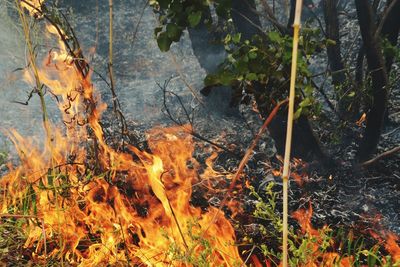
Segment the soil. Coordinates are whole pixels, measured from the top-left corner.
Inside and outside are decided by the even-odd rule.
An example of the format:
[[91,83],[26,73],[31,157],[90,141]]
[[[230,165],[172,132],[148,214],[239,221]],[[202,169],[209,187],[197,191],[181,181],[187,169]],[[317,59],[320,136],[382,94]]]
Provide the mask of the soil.
[[[255,134],[262,123],[257,114],[245,107],[233,108],[229,107],[229,89],[213,90],[212,95],[201,99],[205,104],[198,104],[185,83],[190,84],[198,93],[203,86],[202,80],[205,74],[193,54],[188,36],[184,35],[182,42],[173,46],[171,53],[161,53],[153,37],[153,28],[157,24],[150,8],[146,8],[142,19],[137,11],[143,9],[143,2],[132,0],[115,2],[115,60],[114,67],[116,71],[117,93],[132,133],[137,138],[143,142],[145,130],[156,125],[174,125],[163,110],[163,95],[157,83],[162,85],[169,80],[168,89],[178,94],[189,111],[196,114],[194,124],[196,132],[202,136],[224,146],[233,148],[234,153],[221,152],[216,162],[215,168],[234,171]],[[340,149],[346,155],[336,155],[340,167],[332,171],[321,171],[316,168],[307,168],[308,179],[301,188],[294,181],[290,181],[290,212],[307,207],[311,201],[314,210],[313,222],[317,227],[326,224],[336,227],[359,227],[365,229],[378,227],[400,234],[400,162],[398,154],[365,168],[356,169],[349,163],[355,149]],[[0,121],[2,130],[14,127],[25,134],[41,137],[40,127],[31,127],[39,123],[40,114],[38,100],[33,99],[28,106],[11,103],[16,100],[24,100],[26,96],[21,88],[27,88],[18,82],[10,82],[9,78],[14,69],[23,66],[23,48],[19,47],[11,53],[5,53],[16,43],[21,43],[21,36],[8,30],[3,21],[5,16],[0,16],[1,38],[0,56],[7,59],[8,64],[0,66],[1,80],[1,89],[6,95],[0,99]],[[108,48],[108,32],[101,30],[96,38],[96,28],[103,29],[108,27],[108,16],[106,2],[96,6],[97,1],[64,0],[59,2],[65,12],[73,19],[71,21],[86,55],[91,47],[96,46],[96,52],[92,57],[92,66],[105,77]],[[279,192],[281,182],[280,177],[272,175],[272,170],[280,168],[271,139],[264,136],[245,170],[247,177],[251,177],[251,183],[261,194],[267,182],[274,181]],[[393,124],[384,129],[378,153],[399,145],[400,135],[400,102],[399,85],[391,94],[390,113]],[[109,136],[114,136],[118,128],[110,108],[105,115],[103,124]],[[183,109],[175,97],[170,97],[167,103],[174,116],[188,122]],[[111,103],[111,94],[99,77],[95,75],[94,82],[102,93],[105,102]],[[199,150],[197,157],[204,160],[208,154]],[[11,37],[10,43],[4,43],[5,37]],[[0,140],[7,142],[3,135]],[[219,202],[208,200],[210,204]],[[18,22],[11,20],[10,25]],[[51,103],[51,96],[46,99]],[[179,64],[178,70],[174,61]]]

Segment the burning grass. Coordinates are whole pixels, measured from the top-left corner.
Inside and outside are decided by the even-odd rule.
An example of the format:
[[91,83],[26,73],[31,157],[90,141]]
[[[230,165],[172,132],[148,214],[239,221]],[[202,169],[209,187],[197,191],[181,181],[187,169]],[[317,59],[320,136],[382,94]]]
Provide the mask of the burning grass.
[[[243,258],[239,252],[234,228],[223,212],[212,206],[200,208],[191,205],[193,185],[206,181],[210,190],[214,186],[209,182],[221,175],[211,168],[216,154],[206,161],[208,168],[200,174],[200,164],[193,158],[194,144],[188,127],[155,128],[147,133],[148,151],[143,151],[129,144],[122,150],[117,150],[106,144],[100,123],[101,115],[106,107],[91,81],[91,72],[80,51],[71,51],[65,33],[51,23],[47,28],[48,33],[59,41],[59,48],[51,50],[37,69],[26,69],[24,77],[29,84],[45,86],[57,100],[64,123],[63,127],[51,124],[48,120],[43,120],[47,133],[44,145],[35,145],[34,141],[10,130],[9,135],[15,146],[20,158],[20,166],[9,165],[9,170],[1,179],[0,262],[11,265],[88,266],[240,266],[251,263],[256,266],[279,265],[281,255],[279,246],[274,249],[266,244],[254,243],[265,260],[245,252]],[[328,226],[316,231],[311,224],[312,209],[300,210],[293,214],[302,227],[300,232],[290,230],[290,262],[292,266],[345,266],[361,264],[393,266],[400,265],[398,241],[396,235],[386,234],[381,241],[389,256],[379,255],[377,246],[367,250],[364,245],[354,244],[352,237],[346,253],[344,243],[337,244]],[[253,191],[257,204],[255,216],[273,227],[263,229],[261,241],[267,236],[280,242],[282,223],[275,207],[277,199],[270,185],[267,202]],[[25,7],[34,15],[41,11],[38,2],[23,1]],[[239,209],[236,204],[230,205],[236,214]]]
[[[300,228],[289,228],[289,266],[400,266],[398,237],[392,233],[383,230],[377,233],[367,234],[360,229],[336,228],[334,229],[327,225],[316,230],[312,223],[313,210],[310,202],[308,209],[300,209],[292,213],[291,217],[296,221]],[[262,197],[251,187],[251,193],[256,199],[256,207],[253,215],[258,228],[255,235],[246,237],[247,241],[251,243],[258,248],[260,257],[264,260],[254,259],[255,266],[262,266],[261,261],[267,266],[281,266],[281,251],[280,247],[281,241],[282,222],[279,211],[277,209],[278,194],[274,188],[274,183],[269,183],[265,190],[266,195]],[[255,263],[260,261],[260,265]],[[376,229],[380,228],[376,225]],[[254,255],[253,258],[258,257]]]
[[[182,128],[154,129],[148,133],[148,143],[151,153],[129,146],[125,152],[116,151],[105,143],[102,129],[99,122],[102,113],[106,107],[91,82],[91,74],[84,61],[71,55],[66,44],[65,32],[53,25],[46,25],[47,32],[59,39],[59,47],[51,51],[38,69],[25,69],[25,80],[32,85],[43,84],[58,100],[65,127],[57,127],[44,119],[44,125],[48,135],[43,147],[35,146],[32,141],[11,130],[9,134],[19,154],[20,166],[11,168],[1,180],[2,197],[0,202],[5,230],[3,238],[15,232],[6,229],[14,225],[20,237],[19,248],[30,262],[44,264],[52,260],[75,266],[141,265],[158,266],[169,265],[180,266],[204,262],[214,265],[235,265],[241,262],[235,242],[235,233],[229,221],[216,208],[210,207],[205,211],[191,205],[192,183],[199,183],[198,165],[192,156],[193,150],[192,138]],[[26,1],[24,7],[35,13],[41,7]],[[9,240],[4,240],[5,248],[9,246]]]

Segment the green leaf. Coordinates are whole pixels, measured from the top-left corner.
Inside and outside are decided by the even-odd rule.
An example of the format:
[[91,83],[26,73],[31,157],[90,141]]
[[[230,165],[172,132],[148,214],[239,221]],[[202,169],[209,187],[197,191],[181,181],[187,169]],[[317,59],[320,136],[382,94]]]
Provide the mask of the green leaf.
[[168,38],[175,42],[178,42],[180,38],[182,33],[182,29],[175,24],[173,23],[169,23],[168,25],[167,23],[166,30]]
[[224,43],[227,44],[232,40],[232,38],[230,34],[227,34],[224,39]]
[[217,76],[218,75],[210,74],[209,74],[205,77],[204,82],[205,86],[210,86],[219,84],[219,80]]
[[181,2],[179,1],[173,1],[170,6],[170,9],[176,13],[178,13],[182,11],[183,10],[183,6]]
[[249,51],[248,56],[250,59],[256,59],[257,57],[257,53],[254,51]]
[[236,60],[233,56],[232,54],[228,54],[227,58],[228,62],[233,63],[237,62],[236,61]]
[[329,47],[329,45],[333,46],[336,45],[336,41],[331,39],[326,39],[326,45],[328,45]]
[[220,17],[224,18],[228,18],[231,8],[231,0],[217,0],[219,1],[215,1],[216,7],[216,14]]
[[198,11],[190,13],[188,17],[188,21],[191,27],[194,27],[198,25],[201,19],[202,15],[202,11]]
[[290,63],[292,58],[292,52],[290,51],[285,51],[283,55],[283,61],[286,63]]
[[304,90],[305,94],[307,95],[311,95],[313,92],[313,88],[311,84],[306,84]]
[[46,190],[46,187],[43,182],[42,179],[39,179],[38,189],[39,188],[41,190]]
[[157,42],[159,49],[163,52],[165,52],[169,50],[171,45],[172,41],[168,36],[166,32],[163,32],[159,34],[157,38]]
[[226,71],[221,73],[219,79],[221,84],[225,86],[231,85],[234,79],[235,79],[235,75],[233,73],[227,72]]
[[47,182],[50,187],[53,187],[54,185],[54,177],[50,172],[47,176]]
[[265,83],[266,81],[267,75],[265,74],[259,74],[258,76],[258,80]]
[[349,97],[354,97],[355,96],[355,92],[353,91],[349,93],[348,96]]
[[302,108],[300,108],[302,107],[298,108],[294,114],[294,119],[298,119],[300,116],[302,112]]
[[248,73],[246,76],[246,80],[252,81],[257,80],[258,80],[258,77],[256,73]]
[[312,104],[312,100],[310,98],[306,98],[298,105],[302,108],[307,107],[311,105]]
[[238,44],[240,42],[241,38],[241,33],[238,33],[232,36],[232,41],[236,44]]
[[271,39],[269,40],[273,42],[280,43],[282,41],[282,37],[281,36],[278,32],[274,31],[272,31],[268,33],[268,38]]

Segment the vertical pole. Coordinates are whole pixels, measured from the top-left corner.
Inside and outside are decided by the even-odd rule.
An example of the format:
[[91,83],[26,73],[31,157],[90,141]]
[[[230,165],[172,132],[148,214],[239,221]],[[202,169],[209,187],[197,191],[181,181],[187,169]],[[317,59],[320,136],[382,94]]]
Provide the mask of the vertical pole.
[[[109,0],[109,62],[108,67],[109,69],[110,83],[112,90],[113,94],[113,98],[115,98],[114,93],[114,85],[113,66],[113,0]],[[114,111],[116,111],[116,106],[114,102]]]
[[292,55],[291,74],[290,84],[289,103],[287,126],[286,140],[283,173],[282,177],[283,181],[283,260],[282,258],[283,267],[288,267],[288,182],[290,165],[291,143],[292,139],[293,119],[294,110],[295,90],[297,63],[298,47],[298,43],[300,24],[301,13],[302,7],[302,0],[296,0],[296,9],[293,27],[294,28],[293,45]]

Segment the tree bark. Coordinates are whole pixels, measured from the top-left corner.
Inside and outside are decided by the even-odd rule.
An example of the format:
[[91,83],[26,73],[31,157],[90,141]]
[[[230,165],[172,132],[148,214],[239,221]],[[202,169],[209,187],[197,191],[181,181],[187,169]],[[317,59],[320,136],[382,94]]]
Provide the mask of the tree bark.
[[339,21],[337,8],[338,0],[323,0],[323,6],[326,37],[336,43],[327,45],[327,53],[330,70],[332,74],[332,83],[335,88],[335,92],[336,92],[340,117],[348,121],[353,120],[357,111],[357,106],[353,106],[350,102],[354,102],[353,99],[349,100],[344,93],[349,91],[348,87],[352,86],[350,80],[349,82],[350,77],[346,77],[345,67],[341,53],[341,45],[339,31]]
[[[384,20],[381,32],[381,36],[389,41],[392,46],[396,46],[398,42],[398,39],[400,31],[400,0],[388,0],[387,5],[388,9],[392,3],[395,2],[393,7],[392,8],[389,12]],[[391,54],[387,55],[386,55],[385,59],[386,63],[385,63],[388,75],[389,75],[393,62],[394,58],[395,57]]]
[[333,85],[339,85],[344,83],[346,79],[346,75],[343,71],[345,67],[344,66],[341,54],[341,48],[339,36],[339,22],[337,10],[337,6],[338,0],[324,0],[323,3],[324,16],[326,28],[326,37],[331,40],[335,41],[336,44],[328,45],[327,49],[327,53],[329,62],[330,69],[333,73],[332,75]]
[[[329,156],[324,152],[318,138],[315,135],[312,129],[310,122],[306,116],[302,115],[294,121],[292,143],[292,156],[300,158],[309,161],[315,160],[321,163],[325,167],[330,168],[333,166],[333,162]],[[284,151],[287,119],[287,110],[282,108],[277,115],[269,128],[269,131],[275,142],[276,147],[279,154],[283,155]],[[293,33],[292,26],[294,18],[294,12],[296,4],[296,0],[291,0],[290,14],[288,22],[288,31]],[[311,0],[303,2],[303,5],[310,5],[314,3]],[[290,72],[289,68],[286,72],[288,76],[289,80]],[[288,87],[286,91],[290,91]]]
[[261,35],[263,34],[261,30],[261,23],[258,15],[253,11],[256,10],[256,5],[254,0],[232,0],[232,18],[237,31],[242,34],[242,38],[250,40],[252,36],[256,34]]
[[367,115],[366,124],[366,128],[357,153],[357,159],[363,161],[369,158],[376,150],[380,137],[387,105],[387,91],[388,79],[380,42],[375,38],[376,26],[374,22],[372,8],[368,0],[355,0],[357,12],[363,44],[365,49],[365,53],[372,82],[372,105]]
[[[328,166],[331,162],[322,150],[318,140],[313,132],[308,118],[304,116],[300,116],[294,123],[294,134],[292,146],[293,156],[309,161],[316,160],[323,163],[324,166]],[[261,23],[258,17],[254,12],[255,3],[254,0],[247,0],[244,2],[241,0],[233,0],[232,5],[236,12],[232,11],[233,17],[233,22],[238,32],[241,32],[243,39],[249,39],[255,34],[260,34]],[[202,67],[206,69],[207,73],[211,73],[215,71],[218,65],[217,60],[211,60],[210,57],[216,57],[225,54],[221,51],[225,48],[220,44],[214,47],[204,49],[204,41],[210,37],[205,25],[200,25],[194,29],[189,29],[189,34],[191,39],[194,52]],[[278,154],[283,155],[287,120],[287,110],[282,107],[268,128],[270,135],[275,142]],[[254,94],[259,109],[263,116],[268,116],[271,111],[266,107],[271,105],[266,103],[265,93],[267,95],[271,85],[264,86],[259,83],[254,83]],[[293,20],[287,24],[291,26],[287,30],[291,32]],[[289,79],[290,69],[287,70],[287,79]],[[230,97],[225,91],[225,100]],[[295,5],[295,0],[292,4]]]

